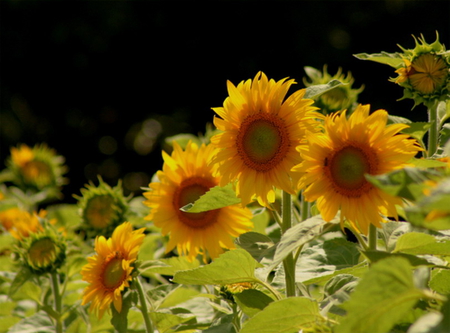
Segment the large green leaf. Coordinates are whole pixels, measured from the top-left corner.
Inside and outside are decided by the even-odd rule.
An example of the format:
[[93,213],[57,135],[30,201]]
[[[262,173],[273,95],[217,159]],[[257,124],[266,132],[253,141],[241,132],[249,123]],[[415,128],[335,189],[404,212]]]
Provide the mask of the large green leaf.
[[381,53],[377,53],[371,54],[364,53],[354,54],[355,57],[361,60],[368,60],[388,65],[393,67],[397,69],[404,65],[404,62],[399,53],[389,53],[382,51]]
[[332,80],[326,84],[322,84],[310,86],[306,88],[306,92],[305,93],[304,98],[311,99],[313,99],[319,97],[320,95],[333,89],[344,84],[341,81],[334,79]]
[[140,271],[143,276],[151,276],[156,273],[157,274],[173,276],[177,271],[182,271],[192,269],[200,266],[199,260],[195,260],[190,263],[184,255],[180,257],[165,258],[157,260],[151,260],[142,262],[139,267]]
[[262,292],[258,290],[254,289],[249,289],[234,295],[234,298],[239,307],[247,316],[251,317],[262,310],[271,303],[273,302],[273,299]]
[[[297,248],[318,237],[321,233],[323,228],[328,222],[325,222],[319,214],[298,224],[292,227],[285,232],[282,236],[277,246],[273,261],[272,267],[276,266],[280,263],[291,253]],[[337,218],[331,222],[332,223],[337,222]]]
[[350,300],[341,306],[347,311],[347,314],[336,328],[335,333],[386,333],[409,312],[419,299],[424,296],[423,292],[416,288],[413,281],[412,268],[408,261],[403,258],[393,257],[389,257],[374,264],[370,269],[363,277],[352,294]]
[[240,333],[286,333],[297,332],[300,330],[325,322],[325,320],[322,316],[319,311],[318,305],[315,301],[308,298],[300,297],[290,297],[279,301],[273,302],[256,314],[244,324]]
[[274,248],[274,244],[271,238],[265,235],[255,232],[248,232],[239,236],[235,241],[236,244],[250,253],[254,259],[259,261],[262,257],[272,253],[273,256]]
[[179,271],[175,273],[173,280],[175,283],[199,285],[222,285],[243,282],[258,282],[259,280],[255,277],[254,272],[257,267],[262,267],[248,252],[242,249],[236,249],[224,253],[216,259],[210,264],[186,271]]
[[405,253],[417,255],[426,254],[446,256],[450,256],[450,240],[437,240],[434,236],[422,233],[416,232],[411,232],[402,235],[398,240],[395,249],[392,251],[395,253]]
[[429,287],[433,289],[435,291],[443,295],[450,295],[450,270],[446,269],[440,269],[438,270],[434,270],[431,278],[429,282]]
[[223,187],[217,186],[212,188],[193,203],[190,203],[179,209],[185,212],[196,213],[217,209],[236,204],[240,203],[242,201],[236,197],[236,193],[233,189],[233,185],[231,183]]
[[166,312],[151,312],[150,315],[152,321],[157,328],[159,332],[163,333],[169,331],[169,329],[181,324],[190,321],[196,317],[192,314],[181,314],[177,315],[168,311]]

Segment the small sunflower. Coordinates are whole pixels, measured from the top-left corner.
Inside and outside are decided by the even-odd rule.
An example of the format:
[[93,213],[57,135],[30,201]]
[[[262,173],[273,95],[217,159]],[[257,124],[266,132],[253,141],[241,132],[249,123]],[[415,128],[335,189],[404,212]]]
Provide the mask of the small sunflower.
[[121,312],[122,306],[122,293],[125,289],[130,287],[134,265],[145,236],[144,233],[145,227],[134,231],[130,222],[125,222],[116,228],[113,233],[111,238],[107,239],[102,236],[97,237],[95,241],[95,250],[96,254],[88,258],[88,263],[81,270],[82,279],[90,284],[84,290],[82,304],[83,306],[91,301],[90,310],[95,312],[100,320],[105,312],[112,303],[118,312]]
[[20,146],[11,148],[11,155],[7,163],[8,167],[13,175],[12,181],[24,190],[31,189],[37,191],[45,189],[52,189],[57,192],[61,186],[65,184],[66,180],[62,175],[67,171],[67,167],[63,165],[64,161],[63,157],[56,154],[55,150],[48,148],[46,144],[36,145],[32,148],[22,143]]
[[304,137],[306,130],[313,131],[316,125],[316,118],[322,118],[321,114],[314,112],[317,108],[310,106],[315,102],[310,99],[303,99],[306,89],[298,90],[285,99],[286,95],[294,80],[283,79],[277,82],[268,79],[264,73],[259,72],[254,79],[241,82],[236,88],[229,80],[227,84],[229,96],[224,102],[224,107],[213,108],[219,117],[214,117],[214,123],[221,132],[211,138],[212,144],[218,148],[211,163],[218,165],[218,173],[221,177],[220,186],[236,181],[236,191],[244,206],[256,198],[261,205],[266,206],[275,201],[275,192],[274,187],[292,194],[296,193],[297,176],[291,171],[292,167],[301,161],[300,157],[295,148]]
[[186,255],[190,262],[200,253],[206,261],[206,250],[211,258],[215,258],[226,249],[234,248],[232,238],[253,229],[252,216],[251,211],[238,204],[200,213],[191,213],[180,211],[181,207],[194,202],[202,195],[214,187],[219,185],[219,178],[213,175],[213,166],[209,163],[214,149],[211,145],[198,145],[192,142],[188,143],[184,151],[174,142],[172,155],[163,152],[164,163],[162,171],[157,172],[158,182],[153,182],[149,184],[150,191],[143,193],[147,200],[143,203],[151,208],[150,213],[145,219],[153,221],[154,225],[162,229],[162,235],[170,235],[167,247],[167,253],[176,247],[180,255]]
[[29,234],[27,237],[21,239],[18,244],[16,252],[17,252],[22,263],[34,274],[40,275],[53,272],[62,266],[66,258],[66,250],[67,246],[65,240],[62,235],[55,230],[49,223],[44,222],[44,227],[37,231]]
[[82,196],[73,196],[78,200],[78,204],[82,218],[83,228],[88,234],[88,236],[98,236],[100,233],[106,236],[110,236],[114,229],[120,224],[125,222],[128,211],[128,199],[124,197],[122,187],[120,181],[115,187],[111,187],[100,178],[98,187],[91,183],[81,190]]
[[340,208],[342,219],[346,218],[354,228],[367,235],[370,223],[381,228],[380,222],[385,222],[383,216],[389,216],[397,218],[396,205],[402,205],[402,200],[387,194],[366,180],[365,175],[379,175],[404,167],[421,149],[416,141],[399,132],[409,126],[402,124],[394,124],[386,126],[388,114],[385,110],[378,110],[369,115],[369,105],[359,105],[354,112],[348,119],[345,111],[327,116],[325,120],[323,133],[307,133],[307,143],[298,146],[303,162],[292,169],[302,175],[298,186],[304,189],[305,199],[310,202],[317,201],[317,206],[324,220],[329,221],[334,218]]

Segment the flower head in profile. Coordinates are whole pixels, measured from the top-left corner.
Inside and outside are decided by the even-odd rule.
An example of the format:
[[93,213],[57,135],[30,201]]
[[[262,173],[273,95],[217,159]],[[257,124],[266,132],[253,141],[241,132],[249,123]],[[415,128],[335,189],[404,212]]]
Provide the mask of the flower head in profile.
[[206,261],[207,253],[212,258],[216,258],[226,249],[235,248],[232,239],[248,231],[253,228],[252,215],[250,211],[238,204],[199,213],[191,213],[180,210],[184,206],[195,201],[212,188],[219,185],[220,179],[214,175],[214,168],[210,163],[214,148],[210,145],[199,145],[189,141],[184,152],[175,141],[172,154],[163,153],[164,164],[162,170],[157,172],[157,177],[159,181],[150,183],[148,192],[143,193],[147,200],[143,203],[151,208],[150,213],[145,219],[153,221],[154,225],[162,229],[162,235],[170,235],[166,250],[170,251],[176,247],[179,254],[184,255],[191,261],[200,253]]
[[21,146],[11,148],[11,155],[7,162],[8,168],[12,174],[12,181],[22,189],[26,190],[30,189],[35,191],[39,191],[45,189],[53,190],[52,194],[57,194],[60,188],[65,182],[63,175],[68,169],[63,165],[64,161],[63,157],[56,154],[55,150],[48,148],[46,144],[36,145],[31,148],[23,143]]
[[128,209],[128,199],[124,197],[122,187],[120,182],[114,187],[110,186],[99,177],[99,185],[97,186],[91,183],[81,190],[82,196],[73,196],[78,200],[78,204],[83,223],[82,228],[87,232],[88,236],[96,236],[100,234],[108,237],[119,224],[125,222]]
[[421,150],[417,142],[407,135],[398,133],[408,126],[403,124],[393,124],[386,127],[388,114],[385,110],[377,110],[369,115],[369,105],[359,105],[352,115],[347,119],[346,111],[326,116],[322,133],[307,133],[307,143],[300,145],[298,149],[303,160],[300,164],[292,169],[301,175],[299,187],[304,189],[305,199],[310,202],[317,201],[317,206],[324,220],[331,221],[340,209],[342,220],[347,219],[357,231],[367,234],[370,223],[381,228],[380,222],[384,222],[386,217],[397,217],[396,205],[403,205],[402,200],[386,193],[374,186],[366,179],[365,175],[378,175],[402,168]]
[[130,222],[125,222],[116,228],[113,233],[111,238],[107,239],[102,236],[97,237],[95,241],[95,250],[96,254],[88,258],[88,263],[81,270],[82,279],[89,283],[83,293],[83,297],[82,306],[91,301],[90,310],[95,312],[100,320],[106,311],[112,303],[118,312],[121,312],[122,306],[122,293],[125,289],[130,287],[134,265],[145,236],[144,232],[145,228],[134,230]]
[[13,207],[2,211],[0,211],[0,222],[2,226],[5,230],[9,231],[12,236],[18,240],[22,240],[26,238],[32,234],[38,232],[43,231],[43,227],[39,220],[45,218],[46,214],[46,210],[41,210],[38,214],[29,212],[21,209],[17,207]]
[[351,87],[355,81],[350,72],[345,75],[340,67],[335,75],[328,74],[327,67],[325,64],[322,72],[312,67],[305,67],[305,71],[308,76],[309,81],[305,78],[302,80],[306,87],[315,85],[326,84],[333,80],[337,80],[344,83],[320,95],[316,98],[314,98],[315,102],[314,105],[318,107],[321,113],[328,114],[345,109],[349,112],[356,107],[358,96],[363,90],[364,85],[357,89]]
[[264,73],[259,72],[253,80],[244,81],[235,86],[231,82],[227,82],[229,96],[225,99],[223,107],[213,108],[219,117],[214,117],[214,124],[221,132],[211,138],[212,144],[218,148],[211,162],[218,165],[217,173],[221,176],[220,185],[223,186],[231,182],[235,183],[237,196],[241,198],[242,204],[246,205],[256,198],[261,205],[267,206],[275,200],[275,187],[292,194],[296,193],[297,176],[291,171],[292,167],[301,161],[300,157],[295,148],[304,138],[306,130],[313,132],[317,124],[315,119],[322,117],[312,105],[314,101],[310,99],[304,99],[305,89],[299,90],[285,98],[294,80],[283,79],[279,81],[269,80]]
[[18,244],[16,251],[22,263],[33,273],[39,275],[56,271],[64,262],[66,258],[66,242],[62,234],[58,233],[52,225],[48,221],[44,221],[43,226],[38,231],[30,233],[27,237],[21,239]]

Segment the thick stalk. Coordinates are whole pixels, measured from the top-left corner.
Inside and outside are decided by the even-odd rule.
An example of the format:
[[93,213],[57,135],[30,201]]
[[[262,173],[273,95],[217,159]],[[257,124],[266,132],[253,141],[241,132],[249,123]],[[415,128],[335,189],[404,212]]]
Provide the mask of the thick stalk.
[[135,279],[138,293],[139,297],[139,301],[141,306],[141,311],[145,322],[146,330],[147,333],[152,333],[154,332],[151,320],[150,321],[149,311],[147,305],[146,298],[144,292],[143,287],[138,276],[137,278]]
[[[292,252],[283,260],[284,272],[285,272],[286,292],[286,296],[291,297],[296,295],[295,276],[295,263]],[[291,201],[292,199],[290,194],[284,191],[283,190],[282,201],[282,232],[283,234],[291,227],[292,223],[292,203]]]
[[56,328],[56,333],[62,333],[63,331],[63,325],[61,320],[62,304],[62,300],[59,288],[58,274],[54,270],[50,275],[51,279],[52,291],[53,291],[55,306],[55,311],[57,315],[55,330]]
[[431,126],[429,129],[428,134],[428,157],[431,157],[437,151],[438,143],[439,124],[438,113],[438,102],[434,102],[428,106],[428,112],[429,122]]

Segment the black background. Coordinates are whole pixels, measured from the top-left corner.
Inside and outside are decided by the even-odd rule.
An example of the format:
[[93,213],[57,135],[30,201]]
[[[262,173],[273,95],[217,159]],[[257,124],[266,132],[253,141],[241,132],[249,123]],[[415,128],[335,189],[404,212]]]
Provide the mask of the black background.
[[[351,71],[355,79],[354,87],[366,86],[358,101],[372,105],[372,110],[382,108],[393,114],[419,121],[426,121],[426,112],[421,106],[411,111],[412,100],[395,101],[402,96],[402,89],[387,80],[395,75],[389,66],[356,59],[354,53],[400,52],[397,43],[407,48],[414,48],[413,36],[423,34],[427,42],[434,42],[438,30],[442,44],[450,46],[450,1],[444,1],[252,1],[212,1],[208,2],[138,1],[6,1],[0,0],[0,94],[0,162],[3,166],[11,145],[45,142],[66,158],[70,183],[64,187],[64,202],[74,202],[73,194],[79,194],[79,189],[99,174],[112,186],[123,178],[126,193],[140,194],[139,186],[146,186],[154,172],[161,168],[161,151],[165,137],[184,132],[196,134],[205,131],[206,123],[212,122],[214,113],[210,108],[220,106],[227,95],[226,79],[236,84],[255,75],[260,70],[276,80],[291,76],[303,88],[304,66],[311,66],[320,69],[326,64],[331,75],[341,66],[344,72]],[[150,139],[154,136],[154,145],[134,146],[137,137]]]

